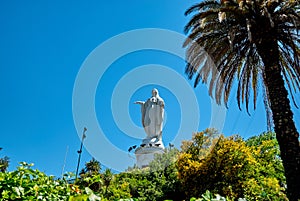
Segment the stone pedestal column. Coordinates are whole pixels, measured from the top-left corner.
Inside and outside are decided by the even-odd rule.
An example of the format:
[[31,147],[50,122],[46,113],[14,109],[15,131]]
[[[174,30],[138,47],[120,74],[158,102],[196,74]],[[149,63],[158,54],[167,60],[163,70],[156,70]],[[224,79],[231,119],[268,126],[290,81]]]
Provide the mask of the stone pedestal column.
[[136,159],[136,164],[139,168],[143,168],[149,166],[149,163],[154,159],[154,155],[157,154],[162,154],[164,152],[164,148],[162,147],[154,147],[147,145],[146,147],[146,144],[143,148],[142,146],[138,147],[135,151]]

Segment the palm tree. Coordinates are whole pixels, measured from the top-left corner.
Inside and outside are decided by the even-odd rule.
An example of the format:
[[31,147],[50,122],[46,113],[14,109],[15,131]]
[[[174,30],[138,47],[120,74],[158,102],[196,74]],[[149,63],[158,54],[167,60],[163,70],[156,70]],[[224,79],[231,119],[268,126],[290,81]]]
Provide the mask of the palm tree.
[[299,31],[300,21],[299,12],[300,8],[298,0],[223,0],[219,1],[207,0],[191,7],[186,11],[186,15],[194,14],[184,29],[188,36],[183,46],[187,48],[186,55],[187,63],[186,72],[190,79],[195,75],[195,87],[201,81],[205,83],[209,82],[209,94],[215,98],[218,104],[227,103],[229,98],[231,89],[236,85],[238,107],[244,102],[248,113],[250,97],[253,97],[253,104],[255,108],[259,88],[262,84],[267,114],[271,112],[277,139],[280,146],[281,156],[284,166],[287,185],[287,193],[290,200],[300,199],[300,158],[299,135],[295,126],[288,95],[296,106],[293,94],[300,90],[300,69],[299,65],[300,47]]
[[102,183],[102,182],[100,174],[101,168],[101,163],[94,158],[93,157],[90,161],[85,163],[85,167],[80,171],[80,178],[77,182],[76,184],[78,184],[82,186],[88,187],[94,191],[95,192],[96,192],[100,191]]
[[101,165],[99,161],[98,161],[94,158],[93,157],[90,161],[85,164],[85,168],[81,170],[81,174],[85,174],[92,175],[99,174],[101,170]]

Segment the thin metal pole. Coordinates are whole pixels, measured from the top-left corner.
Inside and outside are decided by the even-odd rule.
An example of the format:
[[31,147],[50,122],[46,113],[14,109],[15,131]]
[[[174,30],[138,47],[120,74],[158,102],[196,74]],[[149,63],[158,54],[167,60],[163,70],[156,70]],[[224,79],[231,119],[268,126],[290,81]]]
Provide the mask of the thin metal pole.
[[87,130],[87,129],[85,126],[84,129],[81,142],[80,149],[81,150],[77,151],[79,155],[78,160],[78,162],[76,171],[75,182],[77,180],[79,168],[81,156],[83,144],[83,142],[86,137],[85,133]]
[[67,156],[69,148],[68,144],[67,146],[65,156],[63,165],[61,174],[61,178],[63,178],[65,166],[66,164]]

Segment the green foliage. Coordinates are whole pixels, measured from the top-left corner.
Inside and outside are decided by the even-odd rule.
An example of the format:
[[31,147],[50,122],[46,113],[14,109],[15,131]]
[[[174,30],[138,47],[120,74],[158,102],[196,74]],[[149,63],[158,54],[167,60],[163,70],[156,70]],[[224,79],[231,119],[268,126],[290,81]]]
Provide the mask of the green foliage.
[[259,92],[262,88],[269,129],[273,121],[277,139],[280,145],[281,155],[285,169],[288,196],[290,200],[300,200],[300,158],[299,135],[294,121],[289,99],[296,105],[294,94],[300,90],[300,72],[299,68],[300,54],[300,37],[299,33],[300,15],[300,0],[204,0],[189,8],[185,14],[191,17],[185,27],[186,39],[183,45],[186,49],[186,67],[185,72],[190,80],[195,77],[194,84],[195,88],[200,82],[209,84],[209,95],[216,100],[217,104],[227,104],[232,91],[236,91],[236,97],[239,109],[243,103],[249,113],[250,100],[253,99],[253,105],[255,111]]
[[189,200],[192,201],[226,201],[226,198],[223,197],[218,194],[217,194],[214,196],[211,192],[207,190],[204,194],[203,193],[201,197],[203,198],[197,198],[199,199],[194,198],[194,197]]
[[2,158],[0,158],[0,172],[5,172],[7,169],[9,165],[9,158],[6,156]]
[[122,197],[116,197],[116,192],[121,193],[120,190],[123,189],[123,193],[127,193],[127,197],[122,198],[130,198],[132,197],[137,199],[146,201],[147,200],[159,200],[160,197],[162,197],[162,186],[166,180],[159,175],[154,172],[150,172],[148,168],[148,170],[136,170],[132,172],[126,172],[115,175],[115,179],[112,183],[108,189],[109,200],[114,200]]
[[171,148],[165,150],[165,153],[161,154],[157,154],[154,159],[149,165],[149,170],[155,174],[157,178],[161,180],[162,186],[161,184],[161,189],[162,193],[161,200],[169,199],[174,200],[179,200],[184,198],[181,184],[178,178],[178,172],[175,166],[179,153],[180,153],[178,149],[169,147]]
[[193,159],[197,160],[201,158],[204,158],[216,142],[219,136],[220,135],[216,129],[207,129],[203,131],[193,134],[192,140],[183,141],[182,144],[181,148],[183,152],[190,154],[191,154],[192,157],[196,157]]
[[[279,148],[275,140],[265,136],[270,134],[264,134],[257,138],[253,138],[246,142],[242,140],[239,136],[233,136],[226,138],[221,135],[217,141],[212,144],[211,148],[204,146],[200,143],[193,143],[193,139],[201,139],[201,142],[205,142],[209,136],[203,132],[194,135],[192,141],[183,145],[189,144],[180,155],[177,161],[177,166],[180,180],[185,188],[186,197],[200,197],[207,189],[213,193],[219,193],[226,196],[230,199],[236,199],[240,197],[244,197],[248,200],[270,200],[270,196],[274,200],[286,200],[283,187],[284,183],[283,168],[278,153]],[[201,149],[209,150],[204,158]],[[195,144],[199,146],[194,149]],[[189,150],[197,150],[193,152]],[[254,140],[257,142],[253,144]],[[190,149],[189,146],[193,147]]]
[[104,173],[102,174],[103,182],[105,186],[105,191],[104,195],[108,194],[107,193],[107,190],[109,186],[110,185],[113,178],[113,173],[110,171],[112,170],[106,169]]
[[253,200],[252,197],[255,197],[260,200],[274,200],[276,199],[285,200],[286,198],[284,193],[286,184],[284,173],[284,168],[280,156],[279,146],[274,133],[270,132],[247,139],[246,144],[252,148],[256,154],[254,156],[259,165],[256,170],[257,172],[256,177],[252,178],[245,182],[245,198],[248,200]]
[[85,168],[82,169],[80,173],[80,179],[77,180],[76,183],[77,184],[81,186],[81,188],[88,187],[93,190],[93,191],[98,192],[100,191],[103,183],[100,173],[101,169],[101,165],[100,162],[99,162],[93,158],[90,161],[85,164]]
[[89,162],[85,163],[85,168],[82,169],[80,173],[81,178],[82,177],[90,175],[95,175],[100,173],[101,169],[101,165],[99,161],[98,161],[94,158],[92,158]]
[[183,200],[182,191],[180,190],[181,186],[179,181],[177,177],[177,171],[174,164],[175,164],[179,151],[173,148],[167,148],[163,154],[157,154],[152,162],[150,163],[149,168],[140,169],[136,168],[131,168],[126,172],[114,175],[112,179],[105,195],[105,200],[118,200],[122,198],[139,200],[146,201],[167,200],[165,199],[174,200]]
[[279,154],[278,144],[273,133],[264,133],[258,136],[250,138],[245,141],[239,136],[224,137],[215,130],[207,128],[205,131],[194,134],[192,140],[183,142],[181,152],[175,148],[167,148],[163,154],[157,154],[148,167],[143,169],[133,168],[125,172],[114,174],[109,168],[100,173],[100,163],[94,159],[86,163],[85,168],[81,171],[80,178],[73,184],[68,183],[75,177],[71,173],[67,174],[61,179],[56,179],[52,176],[48,176],[38,170],[32,169],[32,164],[22,163],[15,172],[0,172],[0,201],[9,200],[55,200],[82,201],[109,201],[113,200],[126,201],[156,201],[169,200],[214,201],[218,200],[222,201],[226,200],[231,201],[236,200],[240,201],[263,200],[286,200],[285,189],[285,178],[283,174],[283,168]]
[[85,191],[86,194],[74,196],[70,196],[68,200],[69,201],[99,201],[102,199],[99,196],[95,195],[93,191],[87,187],[86,186]]
[[251,146],[253,147],[263,145],[261,144],[265,141],[274,140],[276,143],[276,137],[275,133],[271,132],[265,132],[267,133],[263,133],[257,136],[250,137],[250,138],[246,140],[246,142],[247,146]]
[[130,193],[129,184],[128,182],[124,181],[120,181],[117,179],[118,175],[116,175],[113,179],[111,183],[107,189],[106,193],[102,196],[103,200],[107,201],[114,200],[119,200],[121,199],[126,200],[131,198],[132,197]]
[[286,185],[285,178],[284,173],[283,175],[284,169],[281,158],[280,157],[280,152],[278,142],[277,142],[275,134],[271,132],[267,132],[262,134],[258,136],[253,137],[246,140],[246,144],[253,149],[254,149],[256,154],[254,156],[260,164],[259,174],[264,175],[268,174],[271,175],[279,180],[279,182],[282,186]]
[[[0,172],[5,172],[7,169],[9,165],[9,158],[6,156],[2,158],[0,158]],[[0,148],[0,152],[2,149],[3,148]]]
[[[77,185],[69,184],[66,180],[66,178],[62,179],[56,179],[52,176],[48,176],[38,170],[33,170],[32,168],[33,164],[29,164],[22,162],[20,166],[15,171],[9,172],[0,172],[0,201],[17,200],[81,200],[95,200],[97,196],[90,192],[86,193],[88,189],[84,191],[80,189]],[[68,177],[68,175],[65,176]]]
[[113,174],[110,169],[106,169],[102,176],[103,176],[104,183],[107,188],[110,184],[113,178]]

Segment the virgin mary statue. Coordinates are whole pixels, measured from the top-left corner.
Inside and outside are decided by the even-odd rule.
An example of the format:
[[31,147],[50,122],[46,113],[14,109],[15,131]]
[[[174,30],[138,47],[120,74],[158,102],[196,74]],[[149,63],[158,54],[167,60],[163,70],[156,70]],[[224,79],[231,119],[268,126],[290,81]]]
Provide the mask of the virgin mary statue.
[[147,140],[156,139],[155,141],[161,141],[162,139],[162,132],[164,116],[164,101],[159,95],[158,90],[154,88],[152,91],[152,97],[149,98],[146,102],[142,101],[138,101],[134,103],[136,104],[140,104],[141,106],[142,120],[142,124],[147,135]]

